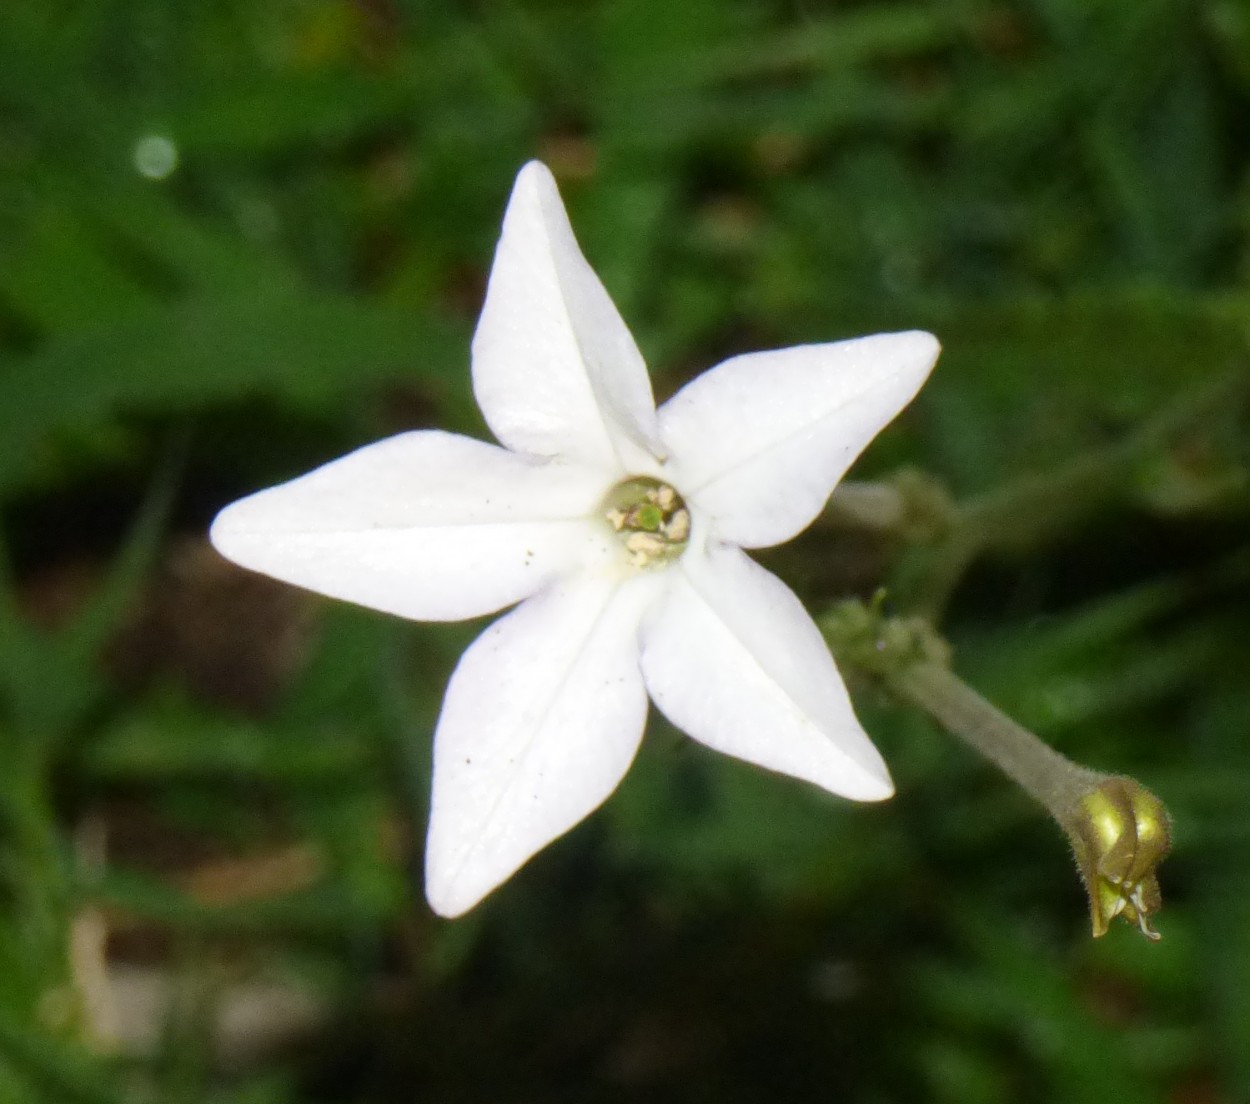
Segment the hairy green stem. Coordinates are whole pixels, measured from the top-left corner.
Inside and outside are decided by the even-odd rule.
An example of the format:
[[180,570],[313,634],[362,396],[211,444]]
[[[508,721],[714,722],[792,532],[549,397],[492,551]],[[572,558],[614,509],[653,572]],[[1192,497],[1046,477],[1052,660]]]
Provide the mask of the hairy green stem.
[[1074,763],[987,701],[943,664],[929,660],[906,665],[886,678],[886,686],[900,699],[922,709],[953,734],[988,759],[1061,821],[1069,815],[1076,796],[1105,780],[1109,776]]
[[917,618],[887,618],[878,603],[845,602],[823,617],[821,626],[839,662],[877,679],[897,698],[922,710],[1000,769],[1047,810],[1069,837],[1087,893],[1094,936],[1103,935],[1116,915],[1130,920],[1150,939],[1159,938],[1149,922],[1162,903],[1155,869],[1170,849],[1170,819],[1161,802],[1133,779],[1095,771],[1072,762],[982,697],[949,669],[950,648],[927,621]]

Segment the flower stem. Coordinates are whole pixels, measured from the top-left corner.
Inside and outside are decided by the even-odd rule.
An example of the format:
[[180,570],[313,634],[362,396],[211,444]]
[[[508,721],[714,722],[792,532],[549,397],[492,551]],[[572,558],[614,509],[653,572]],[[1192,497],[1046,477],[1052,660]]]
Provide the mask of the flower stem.
[[1069,815],[1074,795],[1102,782],[1109,776],[1076,764],[1005,714],[965,683],[945,665],[931,660],[907,664],[888,678],[885,684],[898,698],[922,709],[949,731],[985,757],[1047,809],[1058,821]]
[[912,468],[903,468],[885,481],[875,482],[843,481],[835,490],[819,522],[828,528],[858,529],[894,536],[913,543],[932,543],[948,533],[956,515],[956,507],[944,485],[934,477]]
[[1087,893],[1094,937],[1103,935],[1116,915],[1133,922],[1147,938],[1158,939],[1149,919],[1162,905],[1156,870],[1170,848],[1170,818],[1161,801],[1133,779],[1092,770],[1071,761],[990,703],[949,668],[950,646],[921,618],[885,618],[878,603],[851,602],[840,604],[820,624],[839,662],[876,678],[898,699],[921,709],[995,765],[1049,811],[1070,840]]
[[1245,397],[1250,384],[1250,373],[1242,367],[1180,396],[1116,440],[1091,449],[1056,467],[1022,475],[991,491],[955,502],[939,480],[907,468],[879,483],[845,482],[836,489],[820,522],[830,528],[856,528],[894,537],[911,546],[891,583],[891,593],[912,608],[937,617],[969,565],[987,551],[1024,552],[1044,544],[1128,488],[1143,461]]

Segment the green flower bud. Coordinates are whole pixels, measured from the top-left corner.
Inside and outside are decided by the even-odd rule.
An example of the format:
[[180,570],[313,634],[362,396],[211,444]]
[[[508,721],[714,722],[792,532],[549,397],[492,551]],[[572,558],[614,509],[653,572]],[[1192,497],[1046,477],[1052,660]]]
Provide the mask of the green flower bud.
[[1160,909],[1162,902],[1156,870],[1171,848],[1170,820],[1161,801],[1130,777],[1107,777],[1079,799],[1065,822],[1088,894],[1094,937],[1102,936],[1117,915],[1138,926],[1142,934],[1155,941],[1161,937],[1151,926],[1150,917]]

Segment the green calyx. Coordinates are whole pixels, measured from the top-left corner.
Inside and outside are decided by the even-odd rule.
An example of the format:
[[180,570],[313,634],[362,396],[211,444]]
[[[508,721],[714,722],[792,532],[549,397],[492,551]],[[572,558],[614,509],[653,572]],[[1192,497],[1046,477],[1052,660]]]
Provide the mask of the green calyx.
[[1153,941],[1159,938],[1150,921],[1162,904],[1156,868],[1166,856],[1171,845],[1170,818],[1160,800],[1131,778],[1114,776],[1104,780],[1080,798],[1069,815],[1067,827],[1089,896],[1094,937],[1103,936],[1114,917],[1122,916]]

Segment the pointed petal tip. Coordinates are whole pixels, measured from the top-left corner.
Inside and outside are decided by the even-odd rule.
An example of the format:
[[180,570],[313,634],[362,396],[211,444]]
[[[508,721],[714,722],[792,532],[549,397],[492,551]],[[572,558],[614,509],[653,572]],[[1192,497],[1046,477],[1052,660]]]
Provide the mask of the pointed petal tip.
[[896,792],[895,787],[888,773],[883,768],[881,774],[864,775],[861,789],[853,795],[855,800],[863,802],[882,802],[893,798]]
[[868,736],[861,728],[841,739],[830,737],[841,752],[840,761],[826,777],[816,780],[827,790],[848,800],[865,803],[883,802],[893,797],[896,791],[887,767]]
[[909,330],[880,335],[893,343],[895,350],[904,354],[905,361],[924,368],[926,375],[932,368],[941,352],[941,343],[935,335],[927,331],[919,330]]
[[534,193],[540,202],[555,200],[563,209],[563,202],[560,197],[558,184],[553,173],[546,164],[536,159],[529,160],[519,169],[513,185],[512,196],[514,200],[526,192]]
[[224,555],[221,546],[221,542],[225,534],[225,527],[223,523],[223,516],[230,507],[226,507],[217,513],[210,524],[207,534],[210,545],[220,553]]
[[515,871],[489,872],[480,864],[464,864],[448,851],[445,840],[441,840],[432,832],[427,832],[424,859],[424,889],[427,902],[431,910],[442,919],[453,920],[462,917],[473,909],[511,877]]
[[918,350],[923,350],[931,363],[936,362],[942,348],[940,341],[935,335],[928,331],[908,331],[913,336],[917,343]]
[[545,163],[537,159],[531,159],[522,165],[517,174],[517,181],[526,180],[549,180],[554,181],[554,175]]
[[443,919],[450,920],[458,919],[470,911],[486,897],[491,890],[474,895],[466,894],[458,890],[455,884],[441,884],[433,880],[427,872],[427,877],[425,893],[427,902],[434,913]]
[[240,532],[240,506],[249,500],[245,498],[225,506],[215,515],[208,529],[208,540],[213,548],[226,559],[237,563],[234,537]]
[[512,872],[490,874],[480,865],[466,865],[448,851],[445,840],[439,838],[433,831],[428,831],[426,841],[424,860],[424,890],[428,905],[437,916],[447,920],[457,919],[470,911],[508,879]]

